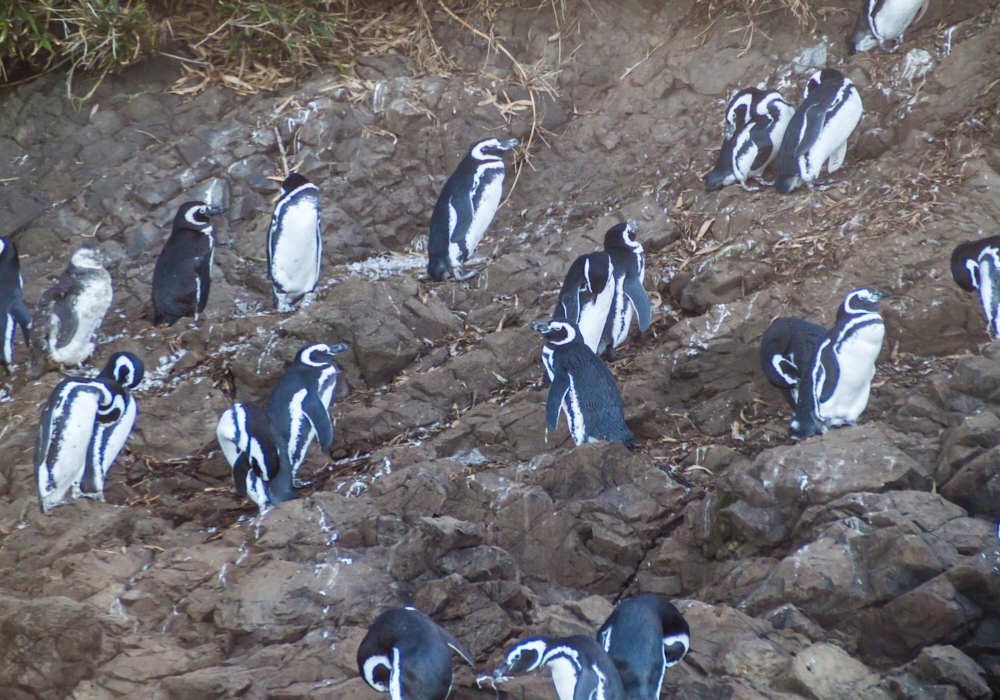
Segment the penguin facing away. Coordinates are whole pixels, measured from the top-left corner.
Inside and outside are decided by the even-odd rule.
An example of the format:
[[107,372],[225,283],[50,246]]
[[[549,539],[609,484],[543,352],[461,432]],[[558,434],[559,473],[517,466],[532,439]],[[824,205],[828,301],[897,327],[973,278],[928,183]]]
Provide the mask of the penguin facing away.
[[314,438],[318,438],[321,449],[325,452],[330,448],[335,433],[328,413],[337,384],[339,370],[334,363],[335,356],[347,350],[349,346],[342,344],[330,346],[322,343],[305,346],[297,353],[294,363],[286,371],[273,390],[264,409],[274,429],[274,435],[285,447],[290,463],[293,483]]
[[570,433],[576,445],[603,440],[623,442],[627,447],[633,444],[633,436],[626,424],[620,394],[613,375],[603,361],[586,346],[578,328],[568,321],[554,320],[547,323],[533,322],[530,327],[542,334],[549,342],[542,348],[542,359],[550,384],[546,405],[546,420],[549,430],[557,428],[560,412],[565,415]]
[[960,244],[954,250],[951,257],[951,269],[954,280],[963,290],[977,293],[987,324],[987,330],[992,339],[1000,338],[1000,236],[993,236]]
[[300,174],[292,172],[282,184],[282,194],[275,206],[267,236],[267,257],[268,273],[272,283],[272,296],[275,307],[280,313],[291,313],[294,309],[293,305],[313,292],[319,280],[322,256],[321,219],[319,205],[318,187]]
[[853,82],[834,69],[824,69],[812,74],[804,89],[803,101],[795,112],[784,134],[777,160],[777,176],[775,187],[780,193],[789,193],[804,183],[810,188],[823,188],[832,183],[820,186],[815,184],[825,163],[830,174],[840,169],[846,156],[848,139],[860,121],[863,113],[861,97]]
[[83,478],[96,425],[99,421],[108,423],[117,421],[125,411],[125,399],[123,390],[114,380],[100,377],[93,379],[64,379],[54,388],[42,410],[34,453],[34,461],[40,508],[43,513],[65,503],[67,491],[74,499],[82,495],[79,486]]
[[376,691],[390,694],[391,700],[445,700],[450,693],[452,682],[452,650],[471,667],[475,667],[474,659],[449,632],[412,606],[384,611],[373,622],[358,649],[357,656],[358,669],[365,682]]
[[601,356],[607,348],[611,359],[617,359],[616,348],[625,342],[629,333],[634,311],[640,331],[645,332],[651,324],[651,309],[647,293],[643,286],[645,274],[644,248],[635,236],[637,222],[629,221],[612,227],[606,233],[604,243],[605,252],[611,257],[615,284],[615,290],[611,309],[597,353]]
[[564,281],[553,315],[553,319],[565,319],[577,325],[587,346],[596,354],[602,338],[615,295],[616,288],[613,265],[607,252],[599,251],[578,257],[571,266]]
[[[905,30],[915,21],[921,18],[929,5],[928,0],[862,0],[857,21],[852,33],[848,38],[848,46],[851,54],[865,52],[877,45],[887,52],[895,51],[902,42]],[[896,42],[891,49],[887,46],[889,42]]]
[[681,661],[690,648],[690,630],[686,621],[674,605],[659,595],[647,594],[627,599],[618,605],[597,633],[597,639],[613,661],[619,673],[628,700],[659,700],[665,671]]
[[761,339],[759,351],[760,365],[769,382],[781,391],[791,408],[795,411],[798,395],[798,384],[806,365],[812,357],[816,347],[827,333],[827,328],[796,317],[783,317],[775,320],[765,331]]
[[253,499],[262,514],[278,503],[293,499],[291,468],[285,447],[275,435],[273,427],[264,409],[252,404],[236,403],[222,414],[216,429],[217,440],[231,468],[236,491],[241,497]]
[[154,310],[154,325],[172,325],[182,317],[191,316],[197,321],[198,315],[204,311],[210,291],[211,271],[215,248],[214,229],[210,218],[228,211],[225,206],[209,206],[202,202],[194,201],[181,204],[174,219],[171,234],[164,246],[155,264],[152,282],[152,295]]
[[800,379],[796,411],[790,425],[791,436],[796,439],[803,439],[815,433],[825,434],[831,427],[846,425],[853,426],[867,405],[875,369],[875,362],[881,350],[885,332],[884,322],[878,311],[879,303],[887,294],[865,286],[847,293],[838,311],[836,322],[820,342]]
[[494,682],[502,682],[513,675],[530,673],[544,666],[548,667],[559,700],[626,700],[626,693],[614,662],[594,639],[581,635],[576,635],[563,638],[535,637],[518,642],[508,650],[501,665],[492,671]]
[[3,340],[3,347],[0,353],[0,361],[9,370],[14,358],[14,344],[17,327],[20,326],[26,346],[30,347],[30,338],[29,331],[32,325],[31,316],[22,299],[23,280],[20,273],[19,255],[15,243],[7,238],[0,237],[0,336]]
[[35,336],[32,346],[32,373],[36,378],[47,370],[49,362],[65,366],[79,366],[91,356],[96,348],[92,339],[101,325],[112,300],[112,277],[104,267],[105,257],[98,250],[82,248],[74,252],[66,269],[43,293],[35,310],[32,331]]
[[444,185],[432,213],[428,243],[428,275],[435,281],[442,281],[450,269],[455,280],[465,280],[477,275],[478,271],[464,272],[463,265],[470,259],[493,219],[501,201],[505,172],[503,154],[520,144],[516,139],[501,141],[495,138],[489,138],[475,143]]

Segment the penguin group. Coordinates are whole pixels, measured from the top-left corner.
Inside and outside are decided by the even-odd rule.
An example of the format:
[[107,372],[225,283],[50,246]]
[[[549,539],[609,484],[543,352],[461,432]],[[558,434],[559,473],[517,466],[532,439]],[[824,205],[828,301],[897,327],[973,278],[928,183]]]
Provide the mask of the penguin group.
[[[513,676],[548,668],[558,700],[658,700],[666,672],[684,658],[691,646],[689,625],[676,607],[660,595],[646,594],[627,599],[616,607],[594,637],[575,635],[561,638],[536,636],[520,640],[509,647],[500,663],[489,675],[478,677],[477,682],[488,680],[495,687]],[[389,693],[392,700],[446,700],[451,690],[453,675],[452,652],[475,670],[475,660],[449,632],[414,607],[389,609],[376,617],[358,648],[356,665],[364,681],[377,692]]]

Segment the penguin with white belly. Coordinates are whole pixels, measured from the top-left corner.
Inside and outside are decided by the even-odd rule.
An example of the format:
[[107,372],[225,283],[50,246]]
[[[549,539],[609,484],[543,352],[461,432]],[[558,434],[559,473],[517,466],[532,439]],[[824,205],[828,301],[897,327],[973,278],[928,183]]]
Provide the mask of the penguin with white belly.
[[21,328],[25,344],[30,347],[30,338],[31,316],[22,299],[23,280],[20,273],[20,262],[16,245],[12,240],[0,237],[0,333],[3,343],[0,361],[9,371],[14,359],[14,344],[17,327]]
[[272,294],[275,307],[280,313],[291,313],[294,309],[294,305],[313,292],[319,280],[322,255],[321,223],[319,205],[319,191],[317,186],[298,173],[291,173],[282,184],[282,194],[275,206],[267,236],[267,261],[269,277],[272,283]]
[[[854,30],[848,38],[850,53],[858,53],[867,51],[876,45],[888,52],[894,51],[902,44],[904,31],[914,22],[921,18],[928,7],[928,0],[861,0],[861,6]],[[889,42],[894,42],[893,47],[889,47]]]
[[630,221],[612,226],[605,234],[604,249],[611,259],[614,282],[614,295],[602,338],[596,353],[601,356],[606,350],[613,361],[618,357],[615,349],[624,343],[628,336],[634,312],[640,332],[645,332],[651,324],[651,308],[648,295],[644,288],[645,266],[644,248],[636,238],[637,222]]
[[563,638],[545,637],[534,637],[520,641],[508,650],[501,665],[494,669],[492,676],[495,683],[502,683],[511,676],[535,671],[543,667],[548,667],[558,700],[626,700],[627,696],[615,664],[605,651],[594,639],[581,635],[575,635]]
[[583,337],[584,342],[594,353],[598,351],[616,293],[614,267],[608,254],[602,251],[597,251],[577,258],[571,266],[564,281],[553,315],[553,319],[564,319],[577,325]]
[[262,514],[278,503],[294,498],[291,469],[286,448],[277,436],[265,410],[253,404],[236,403],[222,414],[216,429],[216,436],[223,453],[231,467],[235,487],[238,494],[255,502]]

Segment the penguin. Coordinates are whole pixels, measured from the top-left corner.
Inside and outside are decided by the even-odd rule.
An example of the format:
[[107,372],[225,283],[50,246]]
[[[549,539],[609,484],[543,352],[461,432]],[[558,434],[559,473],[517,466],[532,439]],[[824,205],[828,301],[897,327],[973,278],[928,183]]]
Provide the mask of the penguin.
[[478,271],[465,272],[463,266],[471,257],[493,219],[501,201],[505,172],[503,154],[519,145],[518,139],[501,140],[489,138],[475,143],[444,185],[432,213],[428,243],[428,275],[435,281],[442,281],[450,269],[455,280],[466,280],[476,275]]
[[173,325],[180,317],[193,316],[196,322],[207,304],[211,280],[210,274],[215,250],[214,228],[210,217],[221,214],[228,210],[225,206],[209,206],[202,202],[194,201],[182,204],[174,218],[172,232],[155,263],[152,284],[152,295],[154,310],[154,325]]
[[533,672],[543,666],[548,667],[559,700],[626,700],[626,693],[614,662],[595,640],[581,634],[562,638],[534,637],[518,642],[505,654],[503,663],[492,672],[494,682],[502,682],[513,675]]
[[102,323],[112,300],[113,293],[111,276],[104,266],[105,258],[98,250],[81,248],[74,252],[66,269],[43,293],[35,310],[32,329],[35,338],[32,344],[32,375],[36,378],[47,370],[49,362],[64,366],[81,366],[94,352],[96,347],[92,339]]
[[347,350],[348,346],[341,344],[331,346],[321,343],[304,346],[297,354],[293,364],[286,371],[273,390],[264,409],[274,429],[274,435],[286,448],[294,484],[299,469],[314,438],[318,437],[321,449],[325,452],[330,448],[334,435],[333,426],[328,411],[337,385],[338,369],[334,362],[335,356]]
[[815,433],[824,434],[832,427],[847,425],[853,426],[867,405],[875,369],[875,362],[881,350],[885,332],[884,322],[878,311],[879,303],[887,294],[872,288],[864,287],[848,292],[838,310],[836,321],[817,346],[799,381],[796,411],[790,425],[791,436],[796,439],[804,439]]
[[132,393],[141,382],[144,376],[144,363],[134,354],[127,352],[116,352],[109,359],[97,378],[116,382],[121,389],[124,403],[123,410],[116,420],[96,423],[86,466],[79,486],[84,495],[104,502],[104,490],[108,473],[128,439],[135,424],[138,413],[138,403]]
[[688,623],[674,605],[659,595],[646,594],[627,599],[618,605],[597,633],[597,640],[618,669],[627,700],[659,700],[665,671],[679,663],[690,649],[690,631]]
[[743,188],[749,191],[757,191],[746,183],[749,178],[757,179],[762,185],[768,186],[772,184],[763,180],[761,176],[770,163],[776,158],[786,130],[795,111],[777,91],[765,91],[755,88],[748,88],[738,92],[730,102],[726,114],[726,132],[715,167],[705,178],[706,190],[711,191],[739,182]]
[[638,225],[634,220],[611,227],[606,233],[604,247],[612,261],[615,284],[615,291],[611,309],[597,353],[601,355],[607,349],[612,360],[617,359],[615,349],[627,339],[634,310],[640,331],[645,332],[651,324],[651,310],[648,296],[643,286],[645,274],[644,248],[634,236]]
[[[854,54],[867,51],[877,45],[884,51],[893,52],[902,44],[904,31],[915,21],[922,17],[928,6],[928,0],[862,0],[857,21],[852,33],[848,38],[849,53]],[[890,50],[886,45],[891,41],[896,43]]]
[[293,498],[291,470],[286,449],[275,435],[274,430],[265,410],[253,404],[236,403],[222,414],[216,429],[217,440],[231,468],[236,490],[241,497],[253,499],[262,514],[275,505]]
[[553,320],[547,323],[533,322],[530,327],[542,334],[549,342],[542,348],[542,360],[550,384],[546,405],[546,420],[549,430],[557,428],[560,411],[565,414],[570,433],[576,445],[603,440],[619,441],[630,447],[633,442],[633,435],[626,425],[620,394],[613,375],[600,358],[587,347],[577,326],[565,320]]
[[7,238],[0,237],[0,324],[2,332],[3,346],[0,360],[8,371],[13,363],[14,355],[14,344],[17,327],[20,326],[26,346],[30,347],[31,316],[22,299],[23,278],[21,277],[18,251],[14,242]]
[[813,74],[804,89],[803,101],[795,112],[784,134],[777,160],[777,176],[774,187],[781,193],[790,193],[804,182],[812,190],[825,162],[831,175],[840,168],[846,156],[848,138],[860,122],[863,112],[861,97],[853,82],[834,69],[823,69]]
[[553,315],[553,319],[564,319],[576,324],[580,330],[585,344],[594,352],[598,351],[615,295],[616,287],[613,264],[609,255],[604,250],[577,257],[571,266],[564,281]]
[[987,330],[992,339],[1000,338],[1000,235],[963,243],[954,248],[951,258],[951,269],[954,280],[963,290],[977,293],[987,321]]
[[374,620],[357,651],[357,663],[360,674],[367,684],[378,692],[390,694],[391,700],[446,700],[451,691],[452,679],[451,651],[455,652],[471,667],[475,667],[474,659],[450,633],[414,607],[407,606],[385,611]]
[[45,513],[57,506],[64,504],[67,491],[74,499],[84,495],[80,489],[88,459],[96,424],[100,422],[107,424],[119,420],[125,411],[125,394],[114,379],[99,377],[94,379],[64,379],[54,388],[42,410],[34,453],[34,464],[41,511]]
[[275,206],[267,236],[267,261],[269,277],[272,283],[272,300],[278,312],[289,313],[293,311],[293,304],[314,291],[319,279],[322,255],[321,222],[319,204],[318,187],[300,174],[292,172],[282,184],[282,194]]
[[799,379],[806,364],[811,358],[817,346],[827,333],[827,329],[820,325],[795,317],[783,317],[775,320],[765,331],[761,339],[759,354],[760,365],[769,382],[780,390],[794,412],[797,404]]

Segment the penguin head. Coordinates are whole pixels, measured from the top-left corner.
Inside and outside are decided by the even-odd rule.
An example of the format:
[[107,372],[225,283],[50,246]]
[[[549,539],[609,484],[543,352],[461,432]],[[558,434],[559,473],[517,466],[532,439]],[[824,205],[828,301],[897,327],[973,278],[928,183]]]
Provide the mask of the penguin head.
[[787,194],[792,192],[802,184],[802,179],[796,171],[789,174],[782,175],[779,170],[779,174],[774,183],[775,189],[780,193]]
[[853,290],[846,295],[838,311],[838,316],[860,314],[878,312],[880,301],[888,295],[883,292],[870,287],[863,287],[858,289]]
[[126,390],[134,389],[141,383],[144,376],[144,362],[134,354],[127,352],[116,352],[109,359],[101,373],[100,376],[113,379]]
[[733,147],[733,138],[726,138],[721,146],[715,167],[706,176],[704,180],[707,191],[714,191],[735,183],[737,179],[733,171],[732,163]]
[[345,344],[339,344],[331,346],[323,343],[319,343],[306,346],[299,351],[296,358],[297,363],[313,367],[326,367],[333,364],[335,356],[347,350],[348,346]]
[[541,333],[552,345],[559,346],[564,346],[569,345],[575,342],[583,342],[582,337],[576,325],[564,319],[556,319],[546,322],[533,322],[530,327],[536,331]]
[[185,229],[200,231],[210,235],[214,229],[209,218],[227,212],[226,206],[211,206],[199,201],[191,201],[181,205],[175,217],[173,226],[174,230]]
[[309,180],[300,174],[292,172],[288,176],[281,185],[283,194],[287,194],[304,185],[312,183]]
[[70,263],[72,267],[88,269],[103,269],[107,259],[105,255],[99,251],[91,248],[80,248],[75,252],[71,258]]
[[809,96],[810,92],[816,89],[823,84],[848,82],[842,73],[834,69],[824,68],[811,75],[803,91],[803,100]]
[[499,680],[512,675],[532,672],[541,666],[545,653],[549,646],[547,640],[541,637],[534,637],[517,643],[506,653],[503,663],[492,672],[493,678]]
[[436,257],[429,257],[427,272],[430,278],[436,282],[440,282],[444,280],[451,268],[448,260],[446,256]]
[[609,256],[605,253],[594,253],[585,257],[583,274],[586,290],[591,294],[597,295],[602,293],[605,289],[609,280],[612,276],[613,272],[613,267]]
[[613,249],[622,249],[630,251],[641,250],[642,248],[635,235],[637,230],[638,223],[634,220],[630,220],[625,223],[615,225],[608,230],[605,235],[604,246],[606,250]]
[[869,16],[873,4],[873,0],[863,0],[853,32],[847,38],[847,43],[850,54],[862,53],[871,49],[878,45],[878,41],[871,32]]
[[753,105],[760,92],[757,88],[746,88],[738,91],[728,104],[725,115],[725,122],[726,128],[724,138],[726,140],[732,139],[736,132],[740,130],[753,116]]
[[485,161],[502,159],[505,152],[510,150],[519,145],[518,139],[511,139],[502,141],[495,138],[489,138],[475,143],[469,153],[475,160]]

